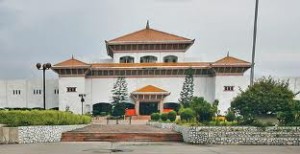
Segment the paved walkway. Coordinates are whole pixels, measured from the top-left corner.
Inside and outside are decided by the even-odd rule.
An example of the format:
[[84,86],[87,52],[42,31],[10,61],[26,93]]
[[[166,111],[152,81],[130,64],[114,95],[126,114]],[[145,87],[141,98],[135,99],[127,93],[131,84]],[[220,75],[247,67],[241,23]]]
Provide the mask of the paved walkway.
[[[86,127],[74,130],[71,132],[80,132],[99,133],[172,133],[173,131],[166,129],[156,128],[151,126],[145,125],[107,125],[93,124],[86,126]],[[175,131],[174,133],[176,133]]]
[[[43,144],[9,145],[0,145],[0,153],[3,154],[110,154],[116,153],[121,154],[201,154],[254,154],[284,154],[282,153],[291,154],[299,154],[300,146],[227,146],[220,145],[215,146],[192,145],[182,143],[124,143],[96,142],[90,142],[86,143],[61,143]],[[123,152],[119,151],[122,150]]]

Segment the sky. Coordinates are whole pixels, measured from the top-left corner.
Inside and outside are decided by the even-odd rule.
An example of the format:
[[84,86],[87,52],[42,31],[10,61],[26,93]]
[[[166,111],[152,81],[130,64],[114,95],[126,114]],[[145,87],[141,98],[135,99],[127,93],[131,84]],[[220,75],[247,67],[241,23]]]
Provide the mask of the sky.
[[[227,55],[228,50],[231,56],[251,62],[252,41],[254,16],[255,0],[136,0],[0,0],[0,79],[33,79],[41,77],[42,72],[37,70],[35,66],[37,62],[45,63],[49,62],[53,64],[69,59],[73,55],[78,59],[87,62],[96,62],[109,58],[106,53],[105,40],[110,40],[119,36],[139,30],[144,28],[148,19],[152,28],[196,40],[194,44],[186,53],[186,57],[191,61],[198,61],[213,62]],[[296,0],[260,0],[258,25],[255,76],[300,76],[300,1]],[[47,78],[57,78],[56,73],[47,70]],[[250,74],[250,69],[246,74]]]

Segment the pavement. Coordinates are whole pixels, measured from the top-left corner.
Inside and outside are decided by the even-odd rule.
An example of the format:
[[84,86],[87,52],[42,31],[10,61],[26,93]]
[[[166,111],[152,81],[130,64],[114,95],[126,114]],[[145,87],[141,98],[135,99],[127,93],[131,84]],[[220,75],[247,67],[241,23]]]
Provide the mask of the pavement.
[[167,134],[174,133],[178,134],[177,133],[169,129],[163,129],[154,127],[147,125],[138,125],[140,124],[127,125],[118,124],[120,125],[105,125],[97,124],[93,124],[82,128],[76,129],[70,132],[79,132],[98,133],[161,133],[169,133]]
[[68,143],[62,143],[34,144],[26,144],[4,145],[0,145],[0,154],[112,154],[116,153],[121,154],[180,154],[201,154],[199,153],[208,154],[268,154],[280,154],[284,153],[289,154],[299,154],[300,146],[264,146],[230,145],[194,145],[182,143],[162,142],[149,143],[139,142],[119,142],[115,143],[107,142],[87,142],[73,143],[75,142]]

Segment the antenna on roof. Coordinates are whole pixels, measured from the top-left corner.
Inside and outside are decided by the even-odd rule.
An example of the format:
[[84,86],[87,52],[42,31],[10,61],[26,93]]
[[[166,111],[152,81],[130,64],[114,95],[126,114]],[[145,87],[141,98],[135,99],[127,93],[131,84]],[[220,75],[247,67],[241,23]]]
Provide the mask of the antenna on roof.
[[149,20],[147,20],[146,27],[146,29],[149,29],[150,28],[149,24]]

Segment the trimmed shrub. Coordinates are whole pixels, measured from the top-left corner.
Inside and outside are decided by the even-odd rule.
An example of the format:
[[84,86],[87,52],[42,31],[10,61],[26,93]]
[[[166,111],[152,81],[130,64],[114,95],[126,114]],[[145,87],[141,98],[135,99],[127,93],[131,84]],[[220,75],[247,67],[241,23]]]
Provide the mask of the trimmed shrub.
[[179,112],[181,120],[186,121],[191,121],[195,116],[195,115],[194,111],[190,108],[184,108],[179,111]]
[[158,113],[152,113],[151,116],[151,120],[156,121],[158,121],[160,118],[160,114]]
[[175,111],[172,111],[168,113],[168,119],[172,122],[174,122],[176,119],[176,115],[177,115]]
[[4,110],[5,111],[0,111],[0,123],[6,124],[8,126],[13,127],[20,126],[41,125],[66,125],[83,124],[87,124],[91,122],[91,118],[92,117],[73,114],[69,112],[65,112],[52,110],[36,110],[28,111],[14,110],[10,111]]
[[167,121],[168,119],[168,114],[166,113],[162,113],[160,116],[161,120],[163,121]]
[[230,122],[235,120],[236,118],[235,113],[231,111],[228,111],[228,112],[225,117],[227,121],[229,121]]

